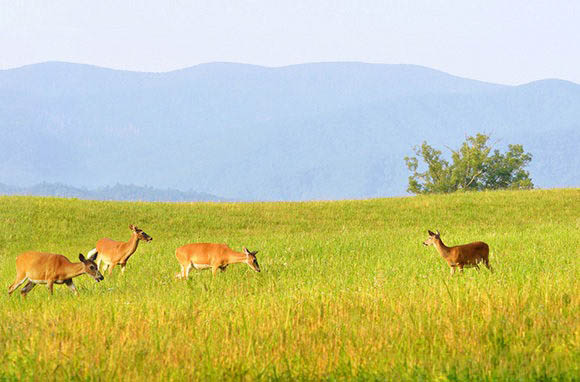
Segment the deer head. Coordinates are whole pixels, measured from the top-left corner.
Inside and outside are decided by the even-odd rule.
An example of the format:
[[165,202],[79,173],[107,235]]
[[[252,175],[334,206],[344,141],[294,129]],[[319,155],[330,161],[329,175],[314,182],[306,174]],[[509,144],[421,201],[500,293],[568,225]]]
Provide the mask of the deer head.
[[258,251],[251,252],[245,247],[243,247],[243,252],[246,256],[246,260],[245,261],[254,271],[259,272],[261,271],[257,260],[256,255]]
[[440,240],[440,234],[438,230],[436,233],[435,233],[429,230],[428,231],[429,236],[423,243],[423,245],[427,246],[436,244],[435,243],[435,241]]
[[95,261],[98,254],[96,253],[87,259],[82,253],[78,256],[83,265],[84,272],[94,278],[96,282],[100,282],[100,281],[104,280],[104,276],[99,272],[98,267]]
[[140,240],[147,241],[145,242],[150,242],[152,239],[153,238],[136,226],[132,224],[128,226],[133,232],[133,233],[137,235],[137,239]]

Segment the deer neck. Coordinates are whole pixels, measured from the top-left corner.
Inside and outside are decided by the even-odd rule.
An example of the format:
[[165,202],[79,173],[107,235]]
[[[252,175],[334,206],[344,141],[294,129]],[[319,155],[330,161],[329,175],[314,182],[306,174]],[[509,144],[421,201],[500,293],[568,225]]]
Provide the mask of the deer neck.
[[231,251],[228,255],[227,262],[228,260],[228,264],[242,263],[246,262],[247,258],[246,254],[241,253],[233,251]]
[[436,248],[439,253],[443,258],[447,258],[449,255],[449,247],[446,246],[441,239],[437,239],[439,240],[435,240],[434,244]]
[[68,278],[73,278],[81,275],[85,273],[84,266],[85,265],[81,262],[76,262],[78,263],[71,263],[67,265],[66,266],[65,271],[67,279]]
[[127,243],[128,247],[127,247],[129,255],[134,253],[136,250],[139,242],[138,235],[134,233],[133,233],[130,239]]

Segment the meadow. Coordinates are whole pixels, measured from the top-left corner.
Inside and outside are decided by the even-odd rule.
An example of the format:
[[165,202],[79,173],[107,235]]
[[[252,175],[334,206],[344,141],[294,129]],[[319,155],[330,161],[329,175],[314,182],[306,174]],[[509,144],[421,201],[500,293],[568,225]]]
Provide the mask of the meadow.
[[[352,201],[288,203],[180,203],[102,202],[36,197],[0,197],[0,284],[5,288],[0,298],[0,380],[307,380],[567,381],[580,380],[580,279],[580,189],[488,192]],[[86,254],[102,236],[124,241],[130,238],[129,224],[136,224],[154,238],[151,243],[141,243],[122,276],[118,268],[100,284],[85,275],[74,279],[81,296],[76,297],[64,286],[56,286],[52,298],[44,286],[37,286],[26,299],[5,293],[15,277],[15,258],[21,251],[36,250],[63,254],[76,261],[80,252]],[[220,242],[240,251],[243,245],[258,252],[262,273],[255,273],[245,264],[233,265],[213,279],[210,271],[192,271],[188,282],[173,278],[179,267],[174,254],[176,247],[192,242]],[[429,229],[439,229],[447,246],[481,240],[490,244],[490,261],[496,272],[468,270],[451,278],[448,266],[433,247],[422,246]]]

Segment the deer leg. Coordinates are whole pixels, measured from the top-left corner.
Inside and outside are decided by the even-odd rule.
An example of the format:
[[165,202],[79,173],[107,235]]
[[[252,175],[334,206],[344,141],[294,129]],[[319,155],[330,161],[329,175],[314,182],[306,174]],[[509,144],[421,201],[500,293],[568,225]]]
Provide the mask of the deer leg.
[[28,293],[37,285],[31,281],[27,281],[29,282],[22,288],[20,292],[23,298],[25,298]]
[[187,280],[189,276],[189,273],[192,267],[192,265],[190,262],[184,269],[183,274],[184,272],[184,279],[186,279]]
[[79,294],[77,289],[72,280],[73,279],[67,279],[69,280],[65,280],[64,282],[69,288],[70,289],[78,296]]
[[451,266],[450,268],[451,277],[455,274],[456,268],[455,270],[455,266]]
[[176,278],[181,279],[184,277],[184,269],[183,265],[180,264],[180,270],[175,276]]
[[126,264],[125,262],[125,264],[121,264],[121,274],[124,275]]
[[18,273],[14,282],[9,288],[8,293],[10,295],[28,279],[25,273],[24,272],[22,273]]
[[217,266],[212,266],[212,274],[214,278],[216,274],[218,269],[220,268]]
[[54,281],[52,280],[48,280],[47,283],[47,287],[50,293],[50,295],[53,295],[53,285]]
[[488,270],[489,268],[490,272],[493,272],[493,270],[489,263],[489,259],[487,258],[484,259],[484,264],[487,268]]
[[110,268],[108,268],[108,275],[111,276],[113,270],[117,264],[115,263],[114,263],[110,265]]

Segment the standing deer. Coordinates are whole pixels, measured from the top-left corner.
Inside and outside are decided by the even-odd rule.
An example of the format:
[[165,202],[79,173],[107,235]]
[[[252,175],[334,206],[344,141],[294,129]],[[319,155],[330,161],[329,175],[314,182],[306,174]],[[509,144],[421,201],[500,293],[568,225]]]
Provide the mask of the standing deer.
[[35,252],[29,251],[21,254],[17,257],[16,262],[17,274],[16,279],[9,289],[9,296],[21,285],[28,280],[28,283],[24,286],[20,292],[24,298],[37,284],[46,284],[52,296],[53,292],[53,284],[65,284],[77,295],[79,294],[72,280],[72,279],[83,274],[88,274],[98,282],[104,279],[103,275],[99,271],[95,262],[96,254],[86,259],[83,254],[79,254],[79,263],[72,263],[65,256],[58,254]]
[[149,242],[153,239],[142,230],[132,224],[128,226],[132,233],[131,238],[126,242],[117,241],[107,238],[103,238],[97,241],[96,247],[87,254],[90,256],[97,254],[97,265],[100,266],[101,262],[105,264],[100,271],[104,272],[109,268],[109,276],[116,265],[120,264],[122,273],[124,273],[127,262],[136,250],[140,240]]
[[214,277],[218,269],[225,271],[228,265],[236,263],[245,263],[256,272],[260,272],[260,268],[256,257],[257,251],[252,252],[243,246],[243,253],[234,251],[224,244],[204,243],[193,243],[177,248],[176,255],[178,261],[181,267],[181,271],[175,276],[179,278],[187,279],[190,271],[193,266],[196,270],[211,269]]
[[489,263],[489,246],[485,243],[480,241],[467,244],[450,247],[448,247],[441,241],[439,230],[436,234],[429,230],[428,232],[429,236],[423,243],[426,246],[433,245],[439,253],[447,262],[451,269],[451,276],[453,276],[457,266],[462,273],[464,268],[474,267],[479,271],[479,263],[483,262],[486,267],[491,271],[493,271]]

